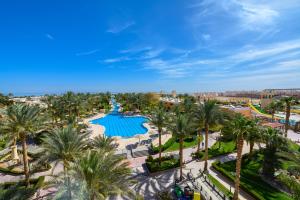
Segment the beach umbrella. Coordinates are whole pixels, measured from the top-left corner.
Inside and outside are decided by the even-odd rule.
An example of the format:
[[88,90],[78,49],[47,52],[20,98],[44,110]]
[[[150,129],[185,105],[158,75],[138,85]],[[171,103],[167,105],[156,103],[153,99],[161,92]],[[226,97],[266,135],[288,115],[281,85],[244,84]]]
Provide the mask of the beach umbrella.
[[140,134],[133,136],[138,139],[139,139],[139,144],[140,142],[140,140],[145,138],[145,134]]

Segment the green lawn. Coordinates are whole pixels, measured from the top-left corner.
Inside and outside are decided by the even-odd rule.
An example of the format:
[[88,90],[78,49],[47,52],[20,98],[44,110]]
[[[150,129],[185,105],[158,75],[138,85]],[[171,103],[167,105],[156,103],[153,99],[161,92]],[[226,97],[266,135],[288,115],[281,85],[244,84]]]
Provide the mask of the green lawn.
[[[192,147],[197,145],[197,138],[189,137],[187,138],[185,138],[184,142],[183,147],[186,148]],[[172,143],[172,145],[165,149],[164,152],[167,152],[179,150],[179,142],[177,139],[176,141]],[[201,137],[201,142],[203,139],[203,137]]]
[[[242,164],[241,177],[241,187],[246,191],[257,199],[264,200],[289,200],[293,199],[286,194],[274,188],[264,181],[259,174],[259,171],[262,166],[263,154],[256,154],[253,158],[253,160],[246,159],[245,157]],[[222,164],[218,162],[214,163],[213,165],[215,169],[234,181],[235,166],[236,162],[235,161],[231,161]]]
[[[163,145],[162,146],[162,151],[165,152],[175,151],[179,150],[179,142],[176,138],[172,137]],[[191,137],[186,137],[184,140],[184,145],[183,143],[184,148],[187,148],[192,147],[197,145],[197,138]],[[159,149],[157,145],[156,147],[152,147],[152,152],[155,154],[159,152]],[[201,140],[202,142],[203,138],[201,135]]]
[[223,192],[223,194],[225,194],[228,198],[232,199],[233,195],[230,191],[231,190],[229,190],[219,182],[219,181],[209,174],[207,175],[209,176],[207,176],[210,181],[217,187],[219,191]]
[[[209,148],[208,154],[209,158],[211,158],[222,155],[234,152],[236,148],[236,146],[235,141],[219,141],[214,144],[214,145]],[[202,151],[198,154],[194,154],[194,157],[197,158],[203,158],[204,154],[204,151]]]

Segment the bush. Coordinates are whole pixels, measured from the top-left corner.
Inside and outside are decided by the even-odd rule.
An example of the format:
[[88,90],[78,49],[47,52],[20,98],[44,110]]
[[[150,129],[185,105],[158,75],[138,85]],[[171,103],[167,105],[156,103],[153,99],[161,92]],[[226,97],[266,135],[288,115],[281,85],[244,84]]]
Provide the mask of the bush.
[[8,182],[1,184],[0,185],[0,199],[8,199],[13,200],[26,199],[30,199],[30,197],[32,197],[36,191],[38,189],[42,187],[44,183],[44,176],[42,176],[37,179],[30,179],[30,184],[32,184],[28,187],[25,186],[25,182],[24,181],[16,182]]
[[179,167],[180,163],[179,164],[179,159],[175,158],[172,156],[166,156],[161,158],[161,163],[159,166],[159,158],[153,159],[152,155],[151,157],[150,155],[146,160],[146,165],[148,169],[151,173],[162,171],[174,168]]

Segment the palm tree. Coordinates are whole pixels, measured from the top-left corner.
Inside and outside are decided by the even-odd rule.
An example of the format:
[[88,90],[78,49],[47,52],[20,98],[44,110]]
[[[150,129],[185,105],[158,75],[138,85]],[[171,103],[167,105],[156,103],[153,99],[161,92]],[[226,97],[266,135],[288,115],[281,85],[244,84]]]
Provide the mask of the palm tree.
[[165,125],[166,127],[167,116],[166,111],[165,111],[162,103],[160,103],[158,108],[156,109],[155,110],[151,117],[151,122],[158,128],[159,142],[159,165],[161,162],[162,145],[161,142],[162,129]]
[[130,187],[133,182],[130,177],[131,171],[129,167],[129,163],[125,161],[121,156],[114,155],[114,152],[106,152],[107,151],[103,150],[98,151],[88,151],[81,157],[76,159],[74,166],[72,169],[74,173],[74,177],[76,181],[84,185],[83,191],[90,200],[100,199],[107,199],[110,195],[127,194],[131,193]]
[[206,101],[205,100],[204,104],[200,104],[200,107],[198,112],[201,113],[202,111],[203,122],[204,120],[205,136],[205,157],[204,155],[205,162],[204,167],[204,171],[207,171],[208,162],[207,164],[208,156],[208,137],[209,127],[217,124],[221,122],[222,121],[221,112],[217,104],[216,105],[216,101],[210,100]]
[[196,122],[199,127],[198,129],[197,146],[197,151],[195,152],[199,153],[200,151],[201,135],[202,130],[204,126],[204,113],[203,106],[199,105],[195,111],[195,116]]
[[264,150],[264,155],[263,168],[262,173],[263,171],[264,176],[273,178],[272,177],[274,176],[275,168],[278,162],[277,161],[276,155],[277,151],[279,148],[283,148],[287,146],[287,139],[282,136],[283,135],[281,131],[277,130],[278,129],[266,128],[268,129],[263,129],[262,136],[262,138],[265,144],[266,144],[266,148]]
[[[56,166],[59,162],[62,162],[63,166],[64,173],[64,177],[70,187],[70,181],[68,175],[68,171],[70,168],[70,163],[74,161],[78,157],[79,157],[82,152],[85,148],[87,139],[87,134],[80,134],[71,124],[65,128],[53,130],[50,134],[48,134],[42,139],[43,141],[42,148],[43,146],[43,156],[39,159],[42,161],[55,162],[53,169],[54,170]],[[69,190],[68,195],[71,200],[71,191],[69,186]]]
[[233,200],[238,200],[240,181],[240,176],[242,157],[242,153],[244,141],[244,137],[250,132],[252,123],[254,123],[252,121],[247,119],[241,115],[237,115],[231,123],[231,127],[232,133],[236,139],[237,141],[237,151],[236,170],[235,185],[235,189],[234,193]]
[[23,163],[24,168],[25,180],[27,187],[29,184],[29,167],[27,149],[27,143],[26,143],[28,135],[36,132],[37,131],[42,129],[44,124],[40,114],[40,108],[36,106],[31,106],[23,104],[14,104],[7,108],[7,115],[5,123],[7,128],[15,132],[11,135],[14,141],[13,143],[15,144],[16,138],[20,139],[22,143]]
[[245,136],[246,141],[249,143],[249,158],[251,158],[253,154],[253,151],[254,145],[256,142],[260,142],[261,140],[261,130],[258,126],[257,123],[258,125],[258,120],[251,120],[251,123],[249,129],[249,133],[246,135]]
[[183,166],[183,147],[184,137],[191,133],[193,130],[193,125],[194,125],[191,119],[191,116],[185,113],[178,113],[174,116],[173,120],[170,125],[170,129],[171,129],[174,136],[175,137],[179,139],[179,148],[180,166],[180,180],[182,180],[183,176],[182,170]]
[[293,97],[285,97],[280,100],[284,103],[285,107],[286,116],[285,119],[285,137],[287,137],[287,133],[289,126],[289,120],[290,116],[291,106],[295,101],[295,98]]
[[274,101],[274,99],[267,107],[268,112],[272,115],[272,122],[274,122],[274,116],[277,110],[281,109],[282,107],[282,102],[278,101]]
[[117,145],[114,143],[115,141],[113,138],[99,135],[100,136],[95,137],[92,141],[92,147],[97,150],[100,149],[106,150],[107,152],[112,151],[114,151],[116,149]]
[[[14,156],[18,157],[19,156],[13,154],[15,150],[17,154],[17,147],[16,143],[19,136],[19,127],[14,125],[17,125],[9,120],[4,120],[0,122],[0,130],[5,134],[6,134],[11,142],[11,153],[13,161],[15,159]],[[5,110],[4,115],[6,115],[8,119],[10,118],[14,118],[15,113],[17,113],[19,107],[15,106],[10,106]]]

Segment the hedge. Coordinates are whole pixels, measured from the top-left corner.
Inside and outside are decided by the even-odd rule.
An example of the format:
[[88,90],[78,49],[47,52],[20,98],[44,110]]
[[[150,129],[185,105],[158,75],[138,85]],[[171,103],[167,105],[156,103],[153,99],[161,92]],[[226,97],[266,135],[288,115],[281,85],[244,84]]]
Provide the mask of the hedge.
[[159,166],[159,158],[153,159],[152,155],[151,157],[150,155],[146,160],[146,165],[150,173],[152,173],[162,171],[179,167],[180,165],[179,159],[175,158],[173,157],[175,156],[165,156],[161,158],[161,163]]

